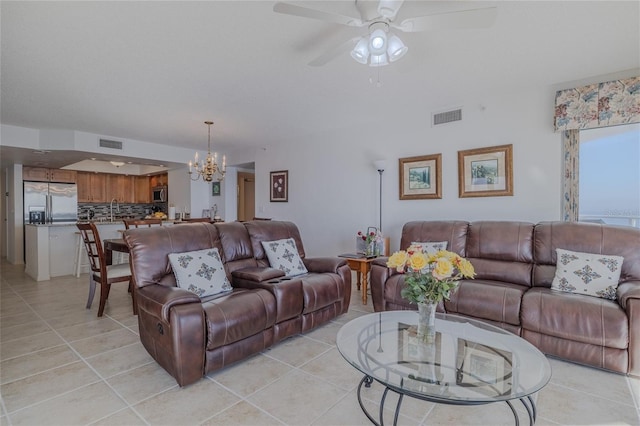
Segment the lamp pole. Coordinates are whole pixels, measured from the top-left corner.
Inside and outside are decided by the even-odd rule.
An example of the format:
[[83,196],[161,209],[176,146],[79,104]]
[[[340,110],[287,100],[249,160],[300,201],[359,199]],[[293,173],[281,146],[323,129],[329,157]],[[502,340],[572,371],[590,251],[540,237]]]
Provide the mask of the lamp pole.
[[379,227],[379,231],[382,232],[382,181],[383,173],[385,169],[385,160],[377,160],[374,164],[379,174]]

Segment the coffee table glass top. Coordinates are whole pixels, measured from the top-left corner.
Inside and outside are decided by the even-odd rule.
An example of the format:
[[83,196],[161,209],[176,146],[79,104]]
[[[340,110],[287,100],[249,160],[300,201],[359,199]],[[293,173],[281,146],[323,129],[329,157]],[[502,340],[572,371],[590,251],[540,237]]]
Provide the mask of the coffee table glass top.
[[437,402],[460,404],[477,404],[523,398],[536,392],[546,385],[552,375],[548,359],[535,347],[520,337],[494,326],[478,321],[453,315],[436,314],[436,334],[434,343],[424,343],[415,332],[418,316],[416,311],[388,311],[370,314],[357,318],[344,325],[337,334],[337,347],[344,358],[365,375],[400,393]]

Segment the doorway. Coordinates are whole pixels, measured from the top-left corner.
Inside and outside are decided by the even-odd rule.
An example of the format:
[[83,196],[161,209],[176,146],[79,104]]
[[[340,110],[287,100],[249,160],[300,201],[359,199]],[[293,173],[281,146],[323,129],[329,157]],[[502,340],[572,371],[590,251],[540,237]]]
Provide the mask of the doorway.
[[252,220],[255,216],[255,174],[246,172],[238,172],[237,176],[238,188],[238,204],[237,208],[239,221],[247,221]]

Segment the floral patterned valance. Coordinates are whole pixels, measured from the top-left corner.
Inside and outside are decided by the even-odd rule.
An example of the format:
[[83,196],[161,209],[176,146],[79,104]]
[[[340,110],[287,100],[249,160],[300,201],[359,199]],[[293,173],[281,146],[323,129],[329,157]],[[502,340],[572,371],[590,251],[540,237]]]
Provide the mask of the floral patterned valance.
[[631,78],[612,81],[559,91],[556,93],[554,122],[556,131],[560,131],[576,129],[585,129],[640,122],[640,76]]

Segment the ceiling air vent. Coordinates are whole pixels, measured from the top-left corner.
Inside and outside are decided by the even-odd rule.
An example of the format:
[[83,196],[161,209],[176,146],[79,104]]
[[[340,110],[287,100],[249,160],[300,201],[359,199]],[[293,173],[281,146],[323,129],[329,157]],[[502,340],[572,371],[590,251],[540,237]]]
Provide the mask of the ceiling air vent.
[[462,121],[462,108],[458,108],[453,110],[435,113],[432,114],[432,126],[436,126],[439,125],[458,121]]
[[103,148],[107,148],[114,149],[122,150],[123,148],[123,143],[120,141],[108,140],[104,139],[100,139],[99,142],[99,146]]

